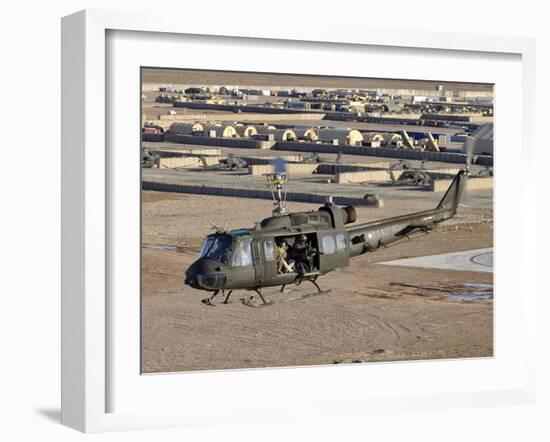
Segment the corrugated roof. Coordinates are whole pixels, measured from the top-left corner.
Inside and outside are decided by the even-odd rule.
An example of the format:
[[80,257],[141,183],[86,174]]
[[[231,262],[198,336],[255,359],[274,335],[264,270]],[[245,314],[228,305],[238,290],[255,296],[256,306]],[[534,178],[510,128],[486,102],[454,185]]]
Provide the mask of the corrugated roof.
[[477,127],[479,128],[475,131],[474,131],[472,135],[478,140],[492,141],[493,139],[493,123],[487,123]]

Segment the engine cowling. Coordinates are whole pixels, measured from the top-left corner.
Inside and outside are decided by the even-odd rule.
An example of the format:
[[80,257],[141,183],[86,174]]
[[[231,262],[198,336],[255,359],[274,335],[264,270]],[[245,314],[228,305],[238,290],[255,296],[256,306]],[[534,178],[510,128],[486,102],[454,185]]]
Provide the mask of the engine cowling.
[[330,213],[332,224],[334,228],[338,228],[356,221],[357,217],[356,209],[353,206],[339,207],[331,203],[326,204],[318,210],[325,211]]

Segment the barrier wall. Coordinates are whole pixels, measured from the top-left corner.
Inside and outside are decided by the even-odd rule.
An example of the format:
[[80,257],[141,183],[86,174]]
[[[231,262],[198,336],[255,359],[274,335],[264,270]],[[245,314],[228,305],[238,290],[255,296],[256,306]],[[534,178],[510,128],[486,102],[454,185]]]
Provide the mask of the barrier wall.
[[[384,170],[373,170],[369,171],[363,171],[349,172],[337,173],[335,176],[335,182],[339,184],[357,183],[368,182],[381,182],[390,181],[391,179],[388,171]],[[394,171],[395,178],[397,178],[401,175],[402,171]]]
[[[203,162],[197,157],[192,157],[176,156],[174,157],[163,157],[159,158],[158,163],[158,168],[172,168],[195,167],[203,167]],[[204,159],[207,165],[212,165],[217,164],[222,157],[212,156],[205,156]]]
[[241,148],[264,149],[271,149],[275,143],[274,141],[267,141],[255,140],[248,138],[231,138],[211,137],[166,133],[165,137],[165,141],[175,142],[173,143],[192,144],[214,146]]
[[[466,160],[466,155],[461,153],[434,152],[420,151],[401,149],[383,148],[344,146],[340,146],[324,143],[318,143],[283,142],[279,141],[272,149],[277,150],[285,150],[305,152],[332,153],[336,153],[340,152],[344,154],[361,155],[416,160],[423,160],[465,164]],[[474,157],[474,164],[493,166],[493,157],[481,155]]]
[[[228,187],[213,187],[201,185],[188,185],[143,181],[142,186],[143,190],[161,191],[181,193],[202,194],[218,196],[253,198],[265,199],[272,200],[272,194],[270,190],[236,188]],[[287,192],[287,201],[314,203],[323,204],[328,201],[329,195],[323,195],[293,192]],[[354,198],[338,196],[333,196],[333,202],[338,205],[349,205],[360,206],[383,207],[383,201],[377,201],[370,199]]]
[[[318,168],[318,164],[309,164],[287,163],[286,168],[287,172],[291,175],[309,174],[313,174]],[[256,176],[274,172],[274,166],[270,164],[260,164],[256,165],[249,165],[248,170],[250,175]]]
[[174,108],[184,108],[210,110],[218,110],[222,111],[235,112],[235,115],[243,113],[255,113],[262,114],[262,117],[257,116],[256,118],[263,118],[263,114],[275,114],[279,115],[284,114],[293,114],[298,119],[310,120],[314,115],[314,119],[323,119],[325,112],[316,110],[308,111],[301,109],[267,107],[247,104],[246,106],[239,105],[219,104],[210,104],[202,102],[175,102],[173,105]]
[[[255,165],[271,165],[275,157],[266,157],[244,156],[238,156],[242,159],[250,166]],[[299,155],[282,155],[278,158],[283,158],[289,163],[298,163],[302,161],[303,157]]]
[[217,156],[223,155],[221,149],[215,148],[189,148],[177,146],[170,146],[170,147],[154,150],[162,156],[179,156],[194,155]]
[[146,133],[142,132],[142,136],[141,137],[142,141],[157,142],[163,142],[165,139],[165,133]]
[[374,162],[363,162],[346,165],[347,164],[333,164],[321,163],[316,172],[320,174],[335,175],[339,173],[350,172],[360,172],[370,170],[388,169],[392,163],[391,161],[376,161]]
[[290,121],[303,120],[322,120],[325,115],[321,113],[288,113],[266,114],[259,115],[238,113],[232,112],[211,114],[213,113],[188,113],[172,115],[164,114],[159,115],[159,119],[164,122],[168,121],[171,123],[177,121],[210,121],[214,120],[219,121],[237,121],[242,122],[253,121],[257,121],[261,120],[262,122],[292,120]]

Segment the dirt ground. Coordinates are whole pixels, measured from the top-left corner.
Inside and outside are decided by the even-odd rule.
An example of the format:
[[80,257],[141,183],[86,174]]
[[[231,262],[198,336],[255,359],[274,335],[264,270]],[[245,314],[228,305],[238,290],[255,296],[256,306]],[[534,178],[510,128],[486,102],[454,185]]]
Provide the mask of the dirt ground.
[[[196,258],[204,236],[211,232],[209,222],[229,228],[253,226],[255,222],[270,214],[270,201],[150,192],[143,192],[142,300],[142,371],[147,373],[180,371],[345,363],[357,362],[493,356],[493,299],[470,301],[450,301],[445,295],[465,292],[464,283],[492,283],[492,273],[412,268],[382,265],[376,263],[402,258],[473,249],[492,246],[492,209],[461,206],[456,218],[432,233],[379,251],[354,258],[349,267],[326,275],[319,280],[323,288],[333,290],[328,294],[300,301],[287,302],[260,309],[249,308],[241,303],[210,307],[200,302],[208,294],[183,285],[183,273]],[[412,203],[380,209],[360,208],[358,222],[410,211]],[[265,290],[268,299],[284,299],[311,292],[313,286],[305,283],[279,294],[278,289]],[[313,210],[317,205],[292,203],[292,210]],[[178,246],[164,251],[159,245]],[[234,295],[236,300],[248,294],[241,292]]]
[[414,80],[402,80],[325,76],[288,74],[277,74],[204,70],[196,70],[153,68],[142,68],[142,80],[144,84],[149,83],[201,85],[214,84],[234,85],[238,84],[242,87],[248,85],[257,87],[262,86],[268,87],[285,85],[289,88],[295,87],[360,88],[430,89],[435,91],[437,85],[444,84],[447,89],[458,91],[492,91],[492,85],[479,83],[444,82],[436,81]]

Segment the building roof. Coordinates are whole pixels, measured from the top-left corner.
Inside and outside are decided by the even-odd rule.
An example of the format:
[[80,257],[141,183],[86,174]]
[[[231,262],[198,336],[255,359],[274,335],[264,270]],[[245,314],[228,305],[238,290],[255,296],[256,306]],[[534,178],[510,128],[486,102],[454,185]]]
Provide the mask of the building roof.
[[479,140],[492,141],[493,139],[493,123],[487,123],[478,127],[472,134],[472,136]]

